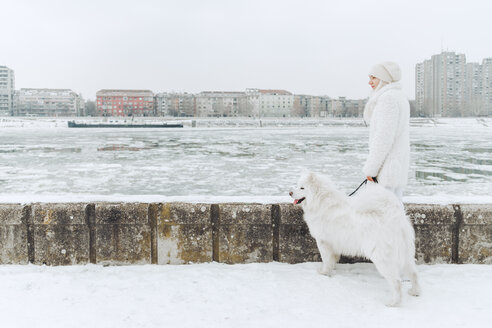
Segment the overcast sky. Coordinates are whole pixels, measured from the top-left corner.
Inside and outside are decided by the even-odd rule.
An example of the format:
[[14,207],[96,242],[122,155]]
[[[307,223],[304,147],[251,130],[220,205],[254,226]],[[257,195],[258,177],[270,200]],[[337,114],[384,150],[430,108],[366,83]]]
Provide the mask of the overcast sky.
[[127,0],[46,1],[2,0],[0,4],[0,63],[15,70],[16,88],[69,88],[83,94],[84,98],[94,99],[97,90],[115,88],[149,89],[155,92],[170,91],[197,92],[207,90],[241,91],[247,88],[285,89],[297,94],[327,95],[333,97],[365,98],[369,93],[367,73],[373,64],[387,60],[397,61],[402,66],[404,90],[414,100],[414,65],[444,50],[465,53],[468,62],[481,62],[483,58],[492,57],[492,1],[447,1],[311,0],[294,1],[288,0],[181,0],[177,1]]

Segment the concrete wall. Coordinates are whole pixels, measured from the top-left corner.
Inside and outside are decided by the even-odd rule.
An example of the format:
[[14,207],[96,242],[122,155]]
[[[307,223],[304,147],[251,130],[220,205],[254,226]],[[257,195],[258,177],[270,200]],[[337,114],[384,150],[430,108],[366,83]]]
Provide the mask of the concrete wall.
[[[66,265],[91,263],[106,264],[174,264],[197,263],[215,261],[225,263],[278,262],[295,263],[321,260],[315,242],[310,236],[308,229],[303,220],[301,208],[288,204],[203,204],[181,203],[102,203],[80,204],[0,204],[0,264],[28,264]],[[410,204],[405,207],[416,231],[416,256],[418,263],[483,263],[492,264],[492,205],[440,205]],[[341,258],[345,263],[363,260],[355,258]]]

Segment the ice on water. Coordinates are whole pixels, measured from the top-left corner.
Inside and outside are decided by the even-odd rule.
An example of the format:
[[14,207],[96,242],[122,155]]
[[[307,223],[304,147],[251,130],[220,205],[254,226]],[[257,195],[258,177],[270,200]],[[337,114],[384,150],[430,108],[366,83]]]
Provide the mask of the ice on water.
[[[354,189],[364,179],[361,170],[367,154],[368,130],[360,119],[262,119],[262,123],[257,119],[202,119],[197,121],[197,128],[191,128],[187,121],[184,129],[67,129],[66,119],[33,119],[5,118],[0,121],[0,199],[24,201],[22,195],[58,195],[69,198],[85,195],[102,198],[111,196],[154,195],[173,198],[186,197],[285,197],[303,168],[331,175],[340,188],[348,192]],[[412,119],[411,128],[412,160],[410,182],[405,192],[408,197],[465,197],[478,198],[492,194],[492,118],[471,118],[467,119]]]

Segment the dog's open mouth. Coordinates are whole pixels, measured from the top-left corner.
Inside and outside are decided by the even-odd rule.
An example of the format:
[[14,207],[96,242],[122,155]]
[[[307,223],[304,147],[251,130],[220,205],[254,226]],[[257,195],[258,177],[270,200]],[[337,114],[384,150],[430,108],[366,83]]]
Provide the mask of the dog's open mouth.
[[299,199],[295,199],[294,201],[294,205],[296,205],[302,203],[305,199],[305,197],[303,197]]

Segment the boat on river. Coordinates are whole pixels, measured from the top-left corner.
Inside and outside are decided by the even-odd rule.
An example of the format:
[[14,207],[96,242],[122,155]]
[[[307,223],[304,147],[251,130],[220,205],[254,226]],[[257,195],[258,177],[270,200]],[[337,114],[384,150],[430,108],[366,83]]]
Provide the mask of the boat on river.
[[68,121],[68,127],[71,128],[183,128],[183,123],[171,123],[161,122],[151,123],[119,122],[98,122],[84,123],[80,123],[73,121]]

